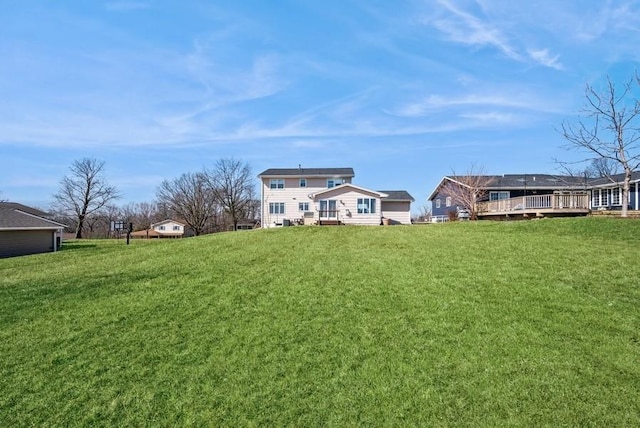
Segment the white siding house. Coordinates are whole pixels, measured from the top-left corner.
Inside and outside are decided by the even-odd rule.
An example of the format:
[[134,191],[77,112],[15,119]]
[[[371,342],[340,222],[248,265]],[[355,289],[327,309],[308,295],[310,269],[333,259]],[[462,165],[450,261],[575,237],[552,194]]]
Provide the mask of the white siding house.
[[315,217],[316,208],[310,195],[321,190],[347,183],[351,183],[354,173],[352,168],[295,168],[291,169],[269,169],[258,175],[261,180],[261,226],[266,227],[281,226],[287,222],[300,223],[304,221],[305,213],[314,213]]
[[406,191],[375,191],[352,184],[354,173],[352,168],[319,168],[311,169],[296,168],[292,169],[269,169],[258,175],[261,181],[261,227],[271,227],[292,224],[341,224],[380,225],[384,217],[389,219],[391,224],[410,224],[410,205],[413,199]]
[[350,184],[345,184],[338,187],[323,190],[313,194],[313,198],[318,214],[319,221],[332,220],[336,220],[343,224],[374,225],[380,225],[382,221],[381,203],[381,199],[387,195],[382,193],[366,189]]
[[157,223],[151,224],[151,229],[157,233],[161,237],[182,237],[184,234],[186,225],[177,221],[171,219],[167,219]]

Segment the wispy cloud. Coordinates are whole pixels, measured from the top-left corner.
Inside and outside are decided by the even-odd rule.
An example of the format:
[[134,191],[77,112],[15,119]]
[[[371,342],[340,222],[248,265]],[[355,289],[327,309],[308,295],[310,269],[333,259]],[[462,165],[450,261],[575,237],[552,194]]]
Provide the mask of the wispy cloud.
[[450,13],[448,17],[434,20],[433,24],[436,28],[447,35],[450,40],[464,44],[482,46],[491,46],[496,48],[508,57],[518,60],[522,57],[510,44],[507,38],[500,29],[488,22],[463,10],[450,2],[446,0],[439,0],[438,3],[444,7]]
[[518,33],[528,29],[520,30],[518,21],[514,21],[517,17],[505,20],[501,20],[487,15],[492,9],[490,3],[479,3],[480,8],[475,14],[448,0],[437,0],[442,12],[441,16],[431,19],[423,19],[422,23],[432,26],[443,34],[450,41],[470,46],[494,48],[500,52],[506,57],[519,62],[532,62],[538,65],[558,70],[562,70],[564,66],[560,63],[558,54],[552,54],[548,48],[527,48],[525,41],[528,37],[523,37]]
[[452,95],[429,95],[420,100],[400,105],[392,110],[388,110],[390,114],[409,117],[421,117],[438,111],[442,111],[454,108],[460,108],[472,106],[478,106],[509,109],[517,109],[530,110],[544,112],[558,112],[554,105],[547,100],[532,97],[521,92],[518,97],[514,97],[512,93],[502,95],[494,93],[488,94],[476,93],[472,93],[460,96]]
[[535,61],[540,64],[547,67],[552,68],[559,70],[563,70],[564,66],[559,62],[559,55],[552,56],[547,49],[540,49],[538,50],[532,49],[528,51],[529,56]]

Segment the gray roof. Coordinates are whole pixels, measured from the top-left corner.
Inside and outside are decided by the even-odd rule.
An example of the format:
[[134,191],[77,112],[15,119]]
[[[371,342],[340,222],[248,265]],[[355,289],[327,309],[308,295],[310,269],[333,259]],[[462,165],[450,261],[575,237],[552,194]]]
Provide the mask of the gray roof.
[[378,192],[387,194],[389,196],[382,200],[389,201],[404,201],[413,202],[414,198],[406,191],[402,190],[378,190]]
[[341,177],[353,177],[355,176],[353,168],[272,168],[264,171],[258,175],[258,177],[269,176],[277,177],[286,176],[311,177],[314,176]]
[[38,209],[14,202],[0,202],[0,208],[5,208],[16,209],[29,214],[35,215],[41,217],[48,218],[52,217],[52,214]]
[[15,208],[15,206],[32,210],[33,211],[43,213],[43,212],[20,204],[4,203],[0,203],[0,230],[16,230],[39,229],[59,229],[66,226],[64,225],[53,221],[26,211],[26,210]]
[[[503,175],[490,175],[482,176],[489,180],[486,187],[489,189],[503,189],[538,188],[542,189],[573,188],[586,185],[588,181],[581,177],[577,177],[545,174],[505,174]],[[457,181],[458,178],[464,180],[467,176],[449,176],[449,178]]]
[[[618,174],[610,177],[606,177],[591,179],[590,184],[593,186],[603,186],[609,185],[613,183],[622,183],[624,180],[624,174]],[[640,171],[633,171],[632,174],[631,181],[633,182],[640,181]]]

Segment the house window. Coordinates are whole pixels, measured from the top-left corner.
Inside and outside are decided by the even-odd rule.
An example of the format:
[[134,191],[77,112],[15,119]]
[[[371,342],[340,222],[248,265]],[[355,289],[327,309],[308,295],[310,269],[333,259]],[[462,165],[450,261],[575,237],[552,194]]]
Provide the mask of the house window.
[[307,202],[300,202],[299,205],[299,211],[306,212],[310,211],[309,210],[309,203]]
[[358,214],[372,214],[376,212],[376,200],[372,198],[357,198],[357,210]]
[[304,188],[308,187],[307,186],[307,182],[306,178],[301,178],[299,181],[299,187]]
[[449,197],[446,197],[445,203],[446,207],[450,207],[452,204],[452,198],[448,196]]
[[164,225],[160,225],[158,229],[162,231],[166,230],[165,229],[165,226]]
[[284,179],[271,179],[270,182],[270,189],[284,189],[285,187],[285,183]]
[[344,183],[344,180],[342,179],[328,179],[327,182],[327,186],[328,188],[332,188],[339,185]]
[[508,199],[510,198],[510,192],[508,191],[491,191],[489,195],[489,200],[491,201],[495,201],[499,200]]
[[440,199],[436,199],[435,201],[435,205],[437,209],[441,208],[441,201]]
[[[609,189],[594,189],[592,195],[592,206],[597,207],[604,207],[609,205],[609,199],[608,195]],[[618,195],[618,201],[620,198]]]
[[619,188],[614,188],[613,190],[612,188],[611,200],[611,204],[614,205],[622,205],[621,202],[621,189]]
[[180,226],[178,225],[174,225],[173,227],[173,231],[180,231]]
[[271,202],[273,203],[269,203],[269,213],[272,214],[284,214],[285,212],[285,203],[279,202]]

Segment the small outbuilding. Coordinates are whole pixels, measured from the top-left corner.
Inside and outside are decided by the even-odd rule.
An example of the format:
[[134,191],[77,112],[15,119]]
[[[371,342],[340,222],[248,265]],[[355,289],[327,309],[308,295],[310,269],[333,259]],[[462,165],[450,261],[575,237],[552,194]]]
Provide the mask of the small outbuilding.
[[65,225],[51,220],[48,213],[21,204],[9,202],[0,202],[0,258],[18,256],[57,251],[62,243],[62,233]]

